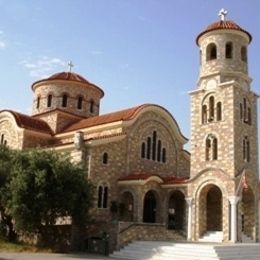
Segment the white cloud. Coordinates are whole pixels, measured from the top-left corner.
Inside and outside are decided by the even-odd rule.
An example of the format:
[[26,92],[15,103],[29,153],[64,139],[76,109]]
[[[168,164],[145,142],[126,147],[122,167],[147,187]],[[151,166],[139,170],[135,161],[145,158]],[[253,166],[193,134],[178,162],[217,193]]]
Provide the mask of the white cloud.
[[41,78],[45,78],[56,72],[65,70],[67,63],[67,62],[60,59],[56,57],[50,58],[52,57],[42,56],[37,59],[38,60],[31,62],[33,61],[24,60],[20,62],[29,72],[30,77]]
[[0,49],[5,49],[6,47],[6,43],[5,42],[0,40]]
[[95,50],[91,51],[91,54],[94,55],[101,55],[104,53],[102,51],[98,50]]

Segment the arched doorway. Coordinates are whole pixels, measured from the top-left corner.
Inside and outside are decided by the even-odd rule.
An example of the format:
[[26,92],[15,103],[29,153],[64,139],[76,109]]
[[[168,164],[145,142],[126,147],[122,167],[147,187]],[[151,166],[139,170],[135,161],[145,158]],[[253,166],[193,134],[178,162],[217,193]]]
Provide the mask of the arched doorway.
[[168,229],[182,230],[184,229],[185,217],[185,198],[184,194],[180,191],[174,191],[171,195],[169,199],[168,208]]
[[121,201],[119,205],[119,208],[120,220],[123,221],[129,222],[133,221],[134,200],[133,196],[131,192],[127,191],[128,192],[124,192],[121,197]]
[[251,188],[247,188],[249,189],[244,189],[242,194],[241,209],[241,228],[243,233],[249,237],[253,239],[254,239],[254,233],[256,226],[255,207],[255,201],[254,194]]
[[155,193],[152,191],[148,191],[145,195],[144,199],[143,210],[143,222],[150,223],[155,223],[156,221],[156,200]]
[[222,231],[223,227],[222,228],[223,210],[223,203],[222,194],[221,190],[215,185],[211,184],[203,188],[201,192],[200,197],[199,203],[200,203],[199,213],[200,235],[202,235],[207,231]]

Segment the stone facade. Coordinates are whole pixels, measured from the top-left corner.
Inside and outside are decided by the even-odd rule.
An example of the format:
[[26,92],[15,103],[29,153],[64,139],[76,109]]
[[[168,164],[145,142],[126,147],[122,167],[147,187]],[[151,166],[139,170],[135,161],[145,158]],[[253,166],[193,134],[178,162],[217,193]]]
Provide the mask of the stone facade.
[[92,218],[87,236],[96,236],[105,231],[111,234],[113,248],[124,245],[134,239],[185,239],[197,241],[208,231],[222,231],[222,241],[236,242],[242,239],[243,233],[255,241],[259,241],[259,198],[257,128],[257,95],[251,91],[248,71],[247,48],[252,38],[250,34],[231,21],[221,21],[211,25],[197,37],[197,41],[201,55],[200,72],[197,89],[191,92],[191,154],[182,148],[188,140],[183,136],[175,119],[166,109],[157,105],[148,104],[104,115],[99,115],[100,100],[104,94],[102,90],[76,73],[66,72],[58,73],[46,79],[38,81],[31,86],[34,92],[33,116],[28,116],[12,111],[1,111],[0,116],[0,132],[1,144],[7,145],[15,149],[38,147],[45,149],[53,148],[61,152],[69,152],[73,162],[83,162],[86,169],[86,176],[96,187],[94,207],[89,211]]

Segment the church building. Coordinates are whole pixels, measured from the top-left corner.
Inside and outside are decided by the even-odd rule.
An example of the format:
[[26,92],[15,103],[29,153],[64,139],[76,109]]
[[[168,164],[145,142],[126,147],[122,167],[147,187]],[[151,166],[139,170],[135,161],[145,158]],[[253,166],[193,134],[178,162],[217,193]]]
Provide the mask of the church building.
[[[14,149],[22,149],[38,147],[69,153],[73,161],[84,163],[87,178],[95,185],[95,201],[90,213],[92,219],[85,236],[97,235],[104,231],[109,233],[115,248],[137,239],[205,241],[209,238],[213,241],[224,242],[259,241],[260,188],[258,175],[257,102],[258,95],[251,90],[250,84],[252,80],[248,73],[248,47],[252,39],[251,34],[233,21],[225,19],[226,13],[222,10],[220,14],[220,20],[211,24],[197,36],[196,41],[200,55],[199,79],[196,87],[189,93],[191,98],[191,122],[190,153],[183,148],[188,140],[182,133],[173,115],[158,104],[144,104],[107,114],[99,114],[100,104],[104,94],[102,89],[75,72],[60,72],[32,84],[33,98],[32,116],[9,110],[0,110],[0,143]],[[61,220],[57,224],[65,224]]]

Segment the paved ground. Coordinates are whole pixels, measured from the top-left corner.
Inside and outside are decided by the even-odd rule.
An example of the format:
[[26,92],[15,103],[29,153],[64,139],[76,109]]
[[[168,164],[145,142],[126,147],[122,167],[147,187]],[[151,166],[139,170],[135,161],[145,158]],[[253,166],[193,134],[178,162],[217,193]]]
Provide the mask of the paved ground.
[[113,258],[98,255],[92,254],[60,254],[40,253],[4,253],[0,252],[0,260],[57,260],[94,260],[98,259],[103,260],[112,260]]

